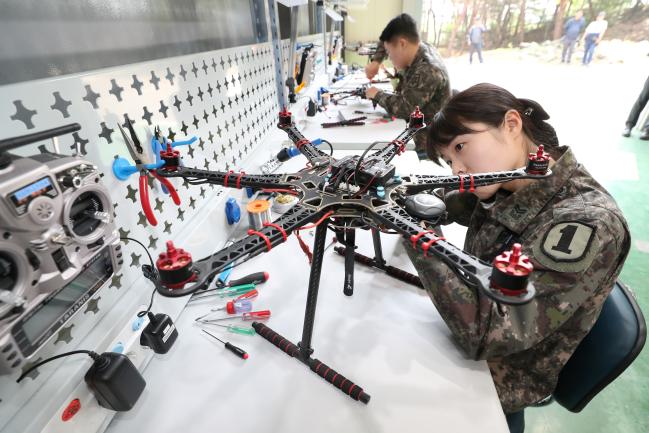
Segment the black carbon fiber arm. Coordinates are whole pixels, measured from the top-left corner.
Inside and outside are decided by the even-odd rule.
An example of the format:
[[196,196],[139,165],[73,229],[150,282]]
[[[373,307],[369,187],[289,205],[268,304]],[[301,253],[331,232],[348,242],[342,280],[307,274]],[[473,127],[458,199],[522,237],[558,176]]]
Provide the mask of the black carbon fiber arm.
[[227,247],[209,256],[194,262],[194,268],[198,273],[197,280],[181,289],[169,289],[156,282],[157,292],[164,296],[171,297],[177,297],[189,295],[199,290],[206,289],[213,278],[227,267],[230,263],[242,260],[248,260],[258,255],[269,251],[274,247],[285,242],[294,230],[316,220],[326,213],[322,210],[312,210],[297,204],[272,223],[265,223],[263,228],[258,231],[249,230],[247,236]]

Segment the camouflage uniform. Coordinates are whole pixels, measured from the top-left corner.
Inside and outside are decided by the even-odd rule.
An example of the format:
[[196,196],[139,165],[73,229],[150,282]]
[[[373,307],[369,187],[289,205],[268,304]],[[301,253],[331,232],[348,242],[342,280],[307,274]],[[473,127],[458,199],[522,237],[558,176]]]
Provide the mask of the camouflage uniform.
[[[373,99],[390,114],[401,119],[408,120],[410,114],[414,109],[418,105],[428,123],[450,97],[451,88],[448,73],[441,58],[435,49],[425,43],[421,43],[412,64],[402,72],[400,81],[394,94],[379,91]],[[426,155],[426,149],[427,131],[421,131],[414,138],[417,152],[421,156]],[[387,53],[381,43],[371,61],[382,61]]]
[[468,252],[488,262],[516,242],[522,243],[524,254],[529,256],[535,267],[531,277],[537,291],[536,299],[524,306],[498,305],[481,293],[468,287],[441,261],[427,259],[413,250],[409,242],[405,242],[408,253],[437,309],[462,347],[471,358],[487,360],[504,411],[511,414],[553,393],[561,369],[593,325],[621,269],[630,247],[630,235],[624,218],[613,199],[575,159],[570,149],[560,146],[550,151],[555,160],[551,177],[531,183],[515,193],[498,192],[495,200],[489,204],[478,202],[472,212],[464,248]]

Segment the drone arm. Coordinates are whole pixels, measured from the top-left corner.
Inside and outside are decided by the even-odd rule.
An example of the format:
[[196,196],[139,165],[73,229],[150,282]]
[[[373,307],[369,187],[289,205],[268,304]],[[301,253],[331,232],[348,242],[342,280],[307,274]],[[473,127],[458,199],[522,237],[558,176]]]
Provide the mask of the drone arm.
[[220,185],[225,187],[240,188],[250,187],[255,188],[277,188],[286,189],[293,187],[286,181],[287,175],[278,174],[252,175],[245,174],[244,172],[236,173],[232,171],[226,172],[204,170],[179,166],[172,170],[167,170],[161,169],[157,170],[157,174],[162,177],[179,177],[193,182]]
[[400,135],[382,148],[371,154],[370,159],[381,159],[386,165],[397,155],[403,152],[408,141],[413,138],[415,134],[426,127],[424,120],[423,114],[419,111],[419,107],[415,107],[415,110],[410,115],[406,129],[399,134]]
[[279,119],[278,128],[279,128],[286,132],[289,138],[303,155],[307,157],[312,166],[316,166],[331,162],[331,157],[321,150],[316,147],[310,140],[306,139],[293,123],[291,113],[285,109],[279,113]]
[[310,163],[314,166],[320,165],[324,161],[328,162],[331,158],[326,153],[316,147],[310,140],[306,139],[296,127],[293,125],[288,128],[282,128],[287,134],[289,138],[295,145],[302,154],[306,156]]
[[237,261],[246,261],[258,255],[269,251],[276,246],[285,242],[294,230],[322,217],[324,212],[309,209],[297,204],[272,223],[265,223],[263,228],[259,230],[249,230],[247,236],[227,247],[209,256],[199,260],[194,263],[195,270],[199,270],[197,280],[188,287],[180,289],[168,289],[160,284],[156,284],[158,292],[164,296],[173,297],[185,296],[208,287],[213,278],[230,264]]
[[438,176],[440,175],[412,175],[401,177],[404,181],[404,185],[407,190],[408,194],[412,194],[423,191],[437,188],[452,189],[457,189],[461,192],[473,192],[475,188],[481,186],[507,182],[518,179],[539,179],[547,177],[551,175],[550,169],[544,174],[530,174],[523,168],[515,170],[472,175],[470,174]]
[[433,255],[443,261],[454,270],[466,282],[474,286],[478,285],[488,278],[491,272],[491,268],[488,264],[456,247],[433,233],[425,232],[421,227],[418,220],[414,219],[400,206],[396,205],[372,212],[375,219],[379,223],[398,232],[411,242],[414,249],[426,257]]

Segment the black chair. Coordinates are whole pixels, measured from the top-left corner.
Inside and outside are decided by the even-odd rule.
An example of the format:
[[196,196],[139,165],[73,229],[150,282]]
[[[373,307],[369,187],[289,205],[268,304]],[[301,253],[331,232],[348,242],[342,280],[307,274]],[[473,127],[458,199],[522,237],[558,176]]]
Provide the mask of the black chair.
[[601,391],[614,380],[631,364],[641,351],[646,341],[646,325],[644,317],[634,297],[626,286],[617,281],[605,302],[599,317],[591,330],[582,341],[560,373],[556,389],[553,394],[553,399],[570,411],[579,412]]

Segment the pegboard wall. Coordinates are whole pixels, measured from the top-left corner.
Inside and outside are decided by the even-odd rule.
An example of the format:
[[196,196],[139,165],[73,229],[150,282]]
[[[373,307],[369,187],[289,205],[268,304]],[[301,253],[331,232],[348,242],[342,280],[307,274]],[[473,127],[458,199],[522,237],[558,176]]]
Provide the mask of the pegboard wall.
[[[297,37],[297,43],[305,44],[312,43],[314,44],[314,50],[316,53],[316,59],[315,70],[316,74],[322,74],[324,73],[326,57],[323,45],[323,38],[322,34],[316,34],[312,35]],[[282,66],[282,70],[283,78],[282,83],[287,81],[289,68],[288,67],[289,59],[290,39],[286,39],[282,41],[282,53],[287,53],[283,55]],[[331,35],[328,31],[326,38],[328,45]],[[335,64],[329,67],[333,69],[337,66]],[[296,62],[300,61],[300,57],[296,57]],[[339,34],[337,31],[335,34]]]
[[[191,225],[192,219],[206,206],[224,198],[224,189],[212,185],[192,186],[173,180],[181,199],[181,206],[175,206],[168,195],[163,193],[156,181],[151,180],[150,200],[158,221],[157,227],[149,225],[141,209],[138,197],[138,178],[135,174],[127,181],[120,181],[113,175],[111,167],[115,154],[130,158],[117,125],[130,118],[143,144],[149,145],[154,126],[159,126],[167,137],[178,140],[193,136],[199,139],[190,148],[181,148],[185,165],[210,170],[237,170],[249,154],[264,142],[269,129],[275,127],[278,106],[274,63],[270,42],[106,69],[93,72],[22,83],[0,87],[0,122],[3,138],[15,136],[76,122],[82,126],[81,130],[71,135],[59,137],[61,153],[73,155],[78,148],[84,158],[94,163],[104,175],[103,182],[111,192],[116,224],[121,235],[139,239],[155,254],[163,249],[165,240],[174,239]],[[49,345],[37,353],[38,358],[75,349],[83,338],[129,289],[138,288],[148,297],[151,286],[141,278],[140,266],[148,259],[139,245],[126,241],[124,247],[124,263],[120,272],[84,306],[82,313],[59,332]],[[54,363],[17,385],[14,376],[0,376],[0,429],[56,369]],[[29,155],[53,149],[48,141],[40,150],[37,144],[20,149],[16,154]],[[216,237],[218,228],[206,228],[205,235]]]

